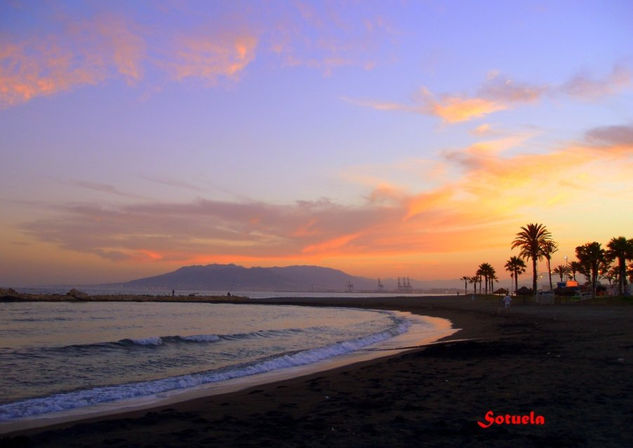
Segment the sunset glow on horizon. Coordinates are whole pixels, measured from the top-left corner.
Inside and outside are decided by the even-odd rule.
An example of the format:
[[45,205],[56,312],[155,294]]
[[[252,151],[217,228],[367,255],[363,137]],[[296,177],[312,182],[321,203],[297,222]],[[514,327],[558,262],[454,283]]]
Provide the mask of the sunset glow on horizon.
[[617,236],[633,237],[633,4],[628,1],[536,2],[175,1],[37,2],[15,0],[0,4],[0,205],[0,287],[122,282],[195,264],[232,263],[249,266],[321,265],[372,278],[405,276],[421,280],[460,279],[486,261],[506,283],[505,261],[519,251],[509,249],[515,234],[527,223],[544,223],[561,248],[552,257],[552,267],[574,258],[574,248],[591,240],[605,243]]

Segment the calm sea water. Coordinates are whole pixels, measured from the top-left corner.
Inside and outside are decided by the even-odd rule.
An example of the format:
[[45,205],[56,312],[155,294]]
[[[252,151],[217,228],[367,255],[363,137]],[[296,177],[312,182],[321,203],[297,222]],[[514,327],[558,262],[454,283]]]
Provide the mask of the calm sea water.
[[124,399],[132,399],[273,370],[303,365],[348,353],[406,332],[411,322],[397,314],[383,311],[307,307],[180,303],[110,303],[89,302],[85,303],[0,303],[0,421],[8,421]]

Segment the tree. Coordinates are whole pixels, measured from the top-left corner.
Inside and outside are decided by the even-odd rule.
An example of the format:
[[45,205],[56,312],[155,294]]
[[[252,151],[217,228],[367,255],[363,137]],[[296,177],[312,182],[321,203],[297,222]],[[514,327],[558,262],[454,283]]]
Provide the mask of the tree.
[[514,280],[515,284],[515,294],[518,289],[518,276],[526,271],[526,266],[524,262],[520,257],[513,256],[505,263],[505,269],[510,272]]
[[554,273],[560,276],[560,281],[563,282],[565,276],[569,275],[570,273],[570,269],[568,266],[564,265],[559,265],[553,269]]
[[606,255],[609,261],[613,261],[617,260],[618,264],[618,291],[621,296],[626,292],[626,272],[627,268],[626,263],[626,259],[633,259],[633,239],[627,239],[622,236],[616,238],[612,238],[607,245]]
[[599,271],[606,258],[605,251],[598,242],[590,242],[576,248],[576,255],[582,268],[584,274],[589,280],[592,290],[592,298],[595,298]]
[[482,276],[485,282],[485,294],[488,294],[488,288],[490,284],[490,279],[494,277],[495,273],[494,268],[488,263],[483,263],[478,267],[477,275]]
[[550,290],[554,289],[553,288],[552,280],[551,263],[551,255],[558,251],[558,247],[557,243],[552,240],[547,240],[542,242],[541,248],[542,256],[546,259],[549,279]]
[[476,294],[477,290],[476,292],[477,284],[478,280],[479,280],[477,276],[476,275],[471,277],[470,276],[469,283],[473,284],[473,294]]
[[581,264],[576,261],[572,261],[570,264],[570,272],[574,281],[576,281],[576,274],[577,272],[582,273],[581,271],[582,269]]
[[467,289],[468,283],[469,283],[471,278],[467,276],[464,276],[459,279],[463,281],[464,281],[465,287],[465,295],[467,295]]
[[515,239],[512,243],[511,248],[520,248],[519,256],[524,259],[532,259],[532,264],[533,278],[532,285],[533,294],[536,294],[537,288],[537,261],[543,256],[542,247],[546,242],[551,240],[551,234],[543,224],[531,224],[521,227],[521,231],[517,233]]

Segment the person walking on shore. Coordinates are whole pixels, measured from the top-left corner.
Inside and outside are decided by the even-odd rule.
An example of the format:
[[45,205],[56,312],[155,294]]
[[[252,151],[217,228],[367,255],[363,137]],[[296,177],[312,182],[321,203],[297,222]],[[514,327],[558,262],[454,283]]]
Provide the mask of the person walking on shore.
[[509,294],[510,293],[506,293],[505,297],[503,298],[504,308],[509,311],[512,299],[511,298]]

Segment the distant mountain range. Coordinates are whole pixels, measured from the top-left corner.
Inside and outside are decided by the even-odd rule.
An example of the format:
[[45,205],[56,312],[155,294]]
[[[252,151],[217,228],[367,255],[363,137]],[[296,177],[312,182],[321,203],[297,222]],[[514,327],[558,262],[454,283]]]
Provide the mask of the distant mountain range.
[[248,268],[232,264],[213,264],[204,266],[187,266],[166,274],[134,280],[120,286],[132,288],[149,288],[221,290],[301,291],[345,291],[351,284],[355,290],[377,290],[377,280],[353,276],[339,270],[315,266],[255,267]]
[[[204,266],[187,266],[165,274],[135,280],[119,285],[124,288],[145,289],[173,289],[227,291],[251,290],[262,291],[308,291],[336,292],[349,290],[358,291],[379,291],[378,279],[373,279],[351,275],[339,270],[317,266],[255,267],[248,268],[232,264],[212,264]],[[398,284],[397,279],[382,279],[384,292],[397,290]],[[426,282],[421,282],[410,280],[411,290],[417,290],[431,286]]]

